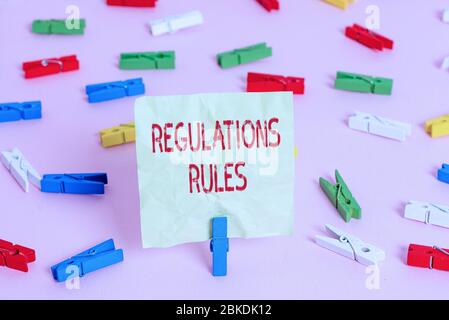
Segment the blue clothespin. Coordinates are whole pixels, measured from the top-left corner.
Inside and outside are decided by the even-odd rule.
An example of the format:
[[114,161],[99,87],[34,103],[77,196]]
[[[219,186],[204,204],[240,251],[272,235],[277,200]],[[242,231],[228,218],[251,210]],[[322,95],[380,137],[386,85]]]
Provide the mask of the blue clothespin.
[[227,253],[229,250],[229,241],[227,237],[227,217],[216,217],[212,219],[212,238],[210,244],[210,249],[212,253],[213,261],[213,276],[225,276],[227,273]]
[[83,252],[51,267],[51,271],[54,279],[59,282],[62,282],[66,280],[70,277],[77,276],[82,277],[88,273],[93,272],[102,268],[115,264],[124,260],[122,249],[115,249],[113,238],[108,240],[93,247]]
[[0,122],[5,122],[22,120],[38,119],[42,117],[41,110],[41,101],[30,101],[32,102],[14,103],[6,103],[0,104]]
[[133,96],[145,93],[145,86],[141,78],[137,78],[124,81],[110,82],[91,85],[86,85],[86,93],[88,96],[88,102],[93,103],[117,99],[128,96]]
[[80,194],[104,194],[104,187],[108,182],[106,173],[82,173],[78,174],[48,174],[44,175],[41,181],[41,192],[59,193]]
[[442,168],[438,170],[437,179],[442,182],[447,183],[449,183],[449,164],[442,164]]

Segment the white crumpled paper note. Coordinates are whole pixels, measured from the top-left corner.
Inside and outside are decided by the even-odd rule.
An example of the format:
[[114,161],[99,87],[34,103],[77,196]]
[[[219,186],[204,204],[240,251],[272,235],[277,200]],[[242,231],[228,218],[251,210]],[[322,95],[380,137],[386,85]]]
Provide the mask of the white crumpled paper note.
[[[190,242],[207,241],[211,236],[211,219],[216,216],[228,216],[228,237],[260,237],[291,234],[293,228],[294,144],[293,97],[291,92],[274,92],[270,93],[227,93],[150,97],[143,97],[136,100],[135,109],[136,141],[140,198],[142,239],[144,247],[167,247]],[[197,138],[201,138],[200,151],[197,151]]]

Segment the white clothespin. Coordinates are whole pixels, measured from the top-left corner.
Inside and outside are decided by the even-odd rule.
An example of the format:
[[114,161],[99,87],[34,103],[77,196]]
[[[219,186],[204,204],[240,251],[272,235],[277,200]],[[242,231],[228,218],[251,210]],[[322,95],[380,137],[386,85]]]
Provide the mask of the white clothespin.
[[[442,63],[441,68],[443,70],[447,70],[449,67],[449,56],[447,57],[445,57]],[[449,17],[448,18],[449,20]]]
[[315,240],[318,245],[344,256],[356,261],[364,265],[375,265],[379,262],[385,260],[385,255],[384,251],[370,244],[364,242],[360,239],[355,237],[336,228],[331,225],[327,224],[326,229],[338,239],[316,235]]
[[348,126],[352,129],[370,133],[376,135],[401,141],[405,141],[406,137],[411,134],[411,125],[409,124],[396,121],[372,115],[368,113],[355,112],[355,114],[349,117]]
[[443,12],[442,17],[442,21],[448,23],[449,23],[449,9],[445,9]]
[[427,224],[435,225],[444,227],[449,228],[449,206],[434,204],[426,202],[411,201],[405,206],[404,217],[410,219],[426,223]]
[[12,152],[6,151],[1,152],[1,161],[25,192],[29,192],[29,181],[39,189],[41,184],[41,178],[40,174],[36,171],[24,157],[18,148],[13,148]]
[[179,30],[199,25],[203,23],[203,17],[200,11],[191,11],[184,14],[173,16],[171,16],[161,19],[150,21],[150,30],[153,36],[157,36],[162,35],[168,33],[174,33]]

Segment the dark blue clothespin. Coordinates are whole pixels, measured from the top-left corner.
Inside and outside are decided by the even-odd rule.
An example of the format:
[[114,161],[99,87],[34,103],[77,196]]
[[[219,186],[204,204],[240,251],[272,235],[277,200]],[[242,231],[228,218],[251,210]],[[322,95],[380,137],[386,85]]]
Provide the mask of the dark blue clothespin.
[[0,122],[5,122],[22,120],[38,119],[42,117],[41,112],[41,101],[30,101],[32,102],[14,103],[6,103],[0,104]]
[[449,164],[442,164],[442,168],[438,170],[437,179],[442,182],[447,183],[449,183]]
[[122,249],[115,249],[113,238],[99,244],[73,257],[51,267],[51,271],[54,279],[59,282],[62,282],[68,279],[71,275],[82,277],[88,273],[93,272],[102,268],[115,264],[124,260]]
[[210,249],[212,253],[213,276],[225,276],[227,273],[227,253],[229,250],[229,241],[227,237],[227,217],[216,217],[212,219],[212,238],[210,244]]
[[145,93],[145,86],[141,78],[137,78],[124,81],[110,82],[91,85],[86,85],[86,93],[88,96],[88,102],[93,103],[117,99],[127,96],[133,96]]
[[104,194],[104,187],[108,182],[106,173],[82,173],[78,174],[48,174],[44,175],[41,181],[41,192],[59,193],[80,194]]

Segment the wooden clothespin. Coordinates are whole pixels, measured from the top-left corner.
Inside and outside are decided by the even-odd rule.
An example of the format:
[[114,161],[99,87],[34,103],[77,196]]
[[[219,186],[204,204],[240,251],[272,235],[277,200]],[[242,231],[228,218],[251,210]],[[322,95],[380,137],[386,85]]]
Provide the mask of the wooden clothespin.
[[319,182],[322,189],[336,209],[337,209],[341,216],[346,222],[350,222],[351,218],[360,219],[361,217],[361,209],[355,198],[353,197],[351,192],[345,183],[338,170],[335,170],[336,185],[335,185],[320,176]]

